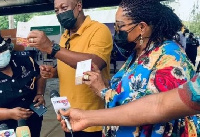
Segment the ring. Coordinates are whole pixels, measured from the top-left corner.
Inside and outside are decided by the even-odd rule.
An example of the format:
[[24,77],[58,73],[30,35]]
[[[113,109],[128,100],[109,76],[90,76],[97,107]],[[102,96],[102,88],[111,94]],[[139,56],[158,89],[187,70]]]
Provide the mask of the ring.
[[83,75],[83,79],[88,81],[89,79],[89,75]]
[[30,43],[34,43],[34,38],[31,38],[29,39]]

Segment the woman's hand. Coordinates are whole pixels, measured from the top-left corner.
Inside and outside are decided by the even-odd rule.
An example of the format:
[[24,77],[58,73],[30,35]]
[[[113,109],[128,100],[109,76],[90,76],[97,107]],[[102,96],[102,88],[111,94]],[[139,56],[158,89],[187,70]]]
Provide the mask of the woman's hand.
[[[105,82],[102,77],[101,72],[97,66],[97,64],[96,66],[93,62],[92,67],[92,71],[85,72],[83,78],[83,83],[87,84],[98,96],[101,96],[100,93],[102,89],[106,88],[105,83]],[[86,78],[88,79],[85,79]]]
[[57,71],[55,67],[54,69],[52,66],[45,65],[41,65],[40,68],[40,73],[41,77],[46,79],[53,78],[56,74]]
[[[71,109],[73,108],[70,109],[66,111],[64,111],[60,110],[60,114],[66,117],[69,117],[70,123],[73,131],[80,131],[85,129],[90,126],[88,124],[87,122],[87,119],[85,118],[84,113],[86,111],[78,109]],[[59,121],[60,121],[62,129],[67,132],[69,132],[69,130],[68,130],[64,120],[62,119],[60,115],[57,115],[58,122]]]
[[28,109],[26,109],[19,107],[15,107],[17,108],[9,109],[8,108],[8,113],[10,116],[9,120],[10,119],[18,120],[22,119],[26,119],[30,117],[33,113],[33,112]]
[[43,95],[41,94],[37,94],[34,99],[33,102],[38,102],[33,106],[36,107],[42,104],[45,106],[45,100]]

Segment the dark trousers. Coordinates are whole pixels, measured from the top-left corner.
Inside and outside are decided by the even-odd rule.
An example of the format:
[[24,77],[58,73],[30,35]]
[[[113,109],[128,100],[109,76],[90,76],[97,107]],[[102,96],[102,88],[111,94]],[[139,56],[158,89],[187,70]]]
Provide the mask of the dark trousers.
[[40,137],[40,132],[41,130],[43,117],[39,117],[35,112],[29,119],[28,117],[27,124],[29,126],[31,134],[31,137]]
[[199,61],[196,72],[200,72],[200,61]]
[[[102,131],[92,132],[88,132],[80,131],[78,132],[73,132],[73,137],[102,137]],[[72,133],[65,132],[65,137],[72,137],[71,134]]]

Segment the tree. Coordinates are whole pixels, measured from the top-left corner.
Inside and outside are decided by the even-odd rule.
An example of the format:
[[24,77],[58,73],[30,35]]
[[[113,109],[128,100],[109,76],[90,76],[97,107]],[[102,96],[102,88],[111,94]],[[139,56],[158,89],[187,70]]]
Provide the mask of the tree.
[[[44,12],[34,13],[20,14],[14,15],[14,23],[15,27],[17,26],[17,22],[21,21],[22,22],[26,22],[30,20],[33,16],[45,15],[54,14],[54,11],[48,11]],[[9,28],[8,21],[8,16],[0,16],[0,29],[7,29]]]
[[0,16],[0,29],[8,29],[9,26],[8,17],[4,16]]
[[187,22],[186,21],[186,25],[189,29],[191,33],[192,31],[194,34],[199,36],[200,34],[200,17],[199,8],[199,4],[198,0],[197,1],[197,2],[193,4],[193,8],[190,14],[191,19]]

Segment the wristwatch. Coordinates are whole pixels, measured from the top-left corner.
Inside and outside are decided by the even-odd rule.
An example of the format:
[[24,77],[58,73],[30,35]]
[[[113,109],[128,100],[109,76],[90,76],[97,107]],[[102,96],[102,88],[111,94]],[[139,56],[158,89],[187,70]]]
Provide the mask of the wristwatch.
[[54,43],[52,47],[52,51],[50,55],[52,58],[54,57],[56,53],[60,50],[60,45],[55,43]]

